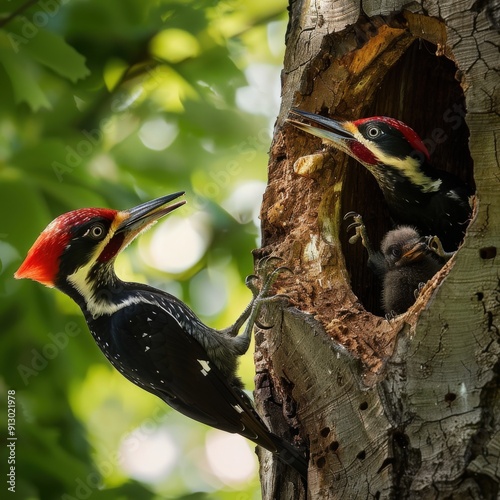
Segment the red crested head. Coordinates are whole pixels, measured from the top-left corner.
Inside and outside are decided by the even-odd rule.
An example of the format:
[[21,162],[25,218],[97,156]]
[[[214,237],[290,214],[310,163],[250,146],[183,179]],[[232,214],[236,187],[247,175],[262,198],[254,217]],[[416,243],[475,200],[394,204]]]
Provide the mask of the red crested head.
[[288,121],[298,128],[323,139],[336,148],[344,152],[366,167],[375,177],[381,188],[387,192],[393,192],[395,188],[396,179],[406,178],[414,187],[425,193],[434,192],[441,186],[441,179],[437,176],[433,175],[430,166],[430,155],[424,143],[415,131],[402,122],[393,118],[382,116],[378,116],[350,121],[338,121],[319,115],[296,109],[292,109],[293,113],[313,123],[313,125],[292,119]]
[[382,116],[364,118],[353,121],[339,121],[293,108],[293,113],[312,122],[313,125],[291,119],[290,122],[296,127],[321,138],[353,157],[370,169],[385,165],[394,167],[402,171],[417,171],[422,163],[430,159],[429,153],[425,145],[415,131],[402,122],[393,118]]
[[377,145],[381,150],[384,155],[396,156],[402,159],[405,157],[414,157],[422,154],[428,161],[430,158],[429,152],[422,140],[414,130],[404,123],[394,118],[382,116],[364,118],[351,122],[354,127],[351,130],[355,127],[364,139]]
[[85,208],[65,213],[56,218],[47,226],[34,243],[30,249],[25,260],[14,275],[16,279],[28,278],[39,282],[49,287],[55,286],[55,281],[59,271],[60,259],[63,253],[75,235],[75,229],[84,226],[92,220],[99,218],[113,222],[118,212],[110,209]]
[[[85,208],[63,214],[50,223],[31,247],[25,260],[15,274],[16,279],[29,278],[50,287],[64,288],[69,284],[84,294],[90,281],[94,281],[94,285],[101,285],[114,277],[112,266],[114,258],[139,234],[161,218],[184,204],[184,201],[170,203],[185,193],[177,192],[139,205],[128,210],[119,211],[99,208]],[[97,278],[94,272],[98,270],[102,271]]]

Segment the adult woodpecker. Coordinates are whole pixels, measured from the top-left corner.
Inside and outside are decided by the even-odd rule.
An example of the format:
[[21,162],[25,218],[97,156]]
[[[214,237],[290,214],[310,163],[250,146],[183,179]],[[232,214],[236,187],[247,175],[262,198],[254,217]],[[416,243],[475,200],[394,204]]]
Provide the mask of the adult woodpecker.
[[354,158],[372,173],[382,191],[389,208],[392,219],[397,224],[411,225],[417,228],[421,234],[438,236],[446,252],[456,250],[463,239],[472,212],[469,200],[472,193],[468,186],[452,174],[436,169],[431,165],[429,152],[420,138],[412,129],[402,122],[392,118],[381,116],[341,122],[293,108],[293,113],[307,119],[322,128],[293,120],[287,120],[298,128],[326,140],[335,147]]
[[[242,389],[242,384],[236,373],[238,357],[246,352],[250,342],[252,329],[262,304],[278,270],[269,274],[259,294],[250,277],[246,280],[253,294],[252,301],[234,325],[224,330],[215,330],[203,324],[185,304],[166,292],[143,284],[123,282],[115,275],[114,264],[116,256],[139,234],[161,218],[183,205],[185,201],[172,202],[185,193],[177,192],[123,211],[98,208],[85,208],[62,214],[49,224],[34,243],[16,274],[15,278],[29,278],[66,293],[80,306],[92,335],[100,349],[115,368],[134,384],[159,397],[173,408],[193,419],[224,431],[240,434],[277,455],[284,462],[292,466],[303,476],[307,477],[307,462],[300,452],[286,441],[270,432],[254,409],[251,402]],[[243,335],[237,335],[246,320],[247,325]]]
[[355,228],[355,235],[350,238],[350,243],[354,243],[360,238],[368,253],[368,265],[382,282],[382,306],[387,318],[404,313],[415,301],[422,286],[443,267],[445,260],[440,254],[436,246],[436,237],[421,237],[414,227],[407,226],[400,226],[386,233],[381,242],[379,252],[374,251],[368,239],[365,227],[361,216],[353,212],[348,212],[343,219],[353,218],[354,222],[350,224],[348,229]]

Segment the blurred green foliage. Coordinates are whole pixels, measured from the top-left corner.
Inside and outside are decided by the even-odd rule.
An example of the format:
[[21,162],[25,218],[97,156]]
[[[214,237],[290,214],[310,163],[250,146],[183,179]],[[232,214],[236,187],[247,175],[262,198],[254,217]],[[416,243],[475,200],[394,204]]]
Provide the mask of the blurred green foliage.
[[[114,372],[93,342],[79,310],[65,295],[32,282],[16,282],[12,276],[41,230],[60,213],[86,206],[125,208],[174,191],[185,190],[188,204],[172,216],[184,231],[146,233],[117,260],[118,274],[124,279],[147,282],[170,291],[202,313],[201,318],[216,327],[228,326],[238,315],[251,297],[242,279],[253,270],[251,250],[258,245],[259,232],[256,219],[267,172],[267,151],[277,106],[286,16],[286,2],[230,0],[201,2],[186,0],[7,0],[0,7],[0,193],[0,403],[2,447],[0,470],[8,473],[7,424],[8,391],[15,391],[16,427],[16,496],[23,499],[137,499],[176,498],[259,499],[257,477],[236,486],[217,478],[207,463],[204,445],[207,428],[185,419]],[[137,445],[166,429],[177,450],[175,461],[161,479],[141,479],[127,472],[124,456]],[[199,248],[190,262],[174,270],[161,264],[162,254],[177,256],[190,250],[182,237],[187,227]],[[241,373],[251,390],[253,359],[249,353],[242,362]],[[8,493],[4,482],[0,496]],[[154,239],[156,258],[151,258]]]

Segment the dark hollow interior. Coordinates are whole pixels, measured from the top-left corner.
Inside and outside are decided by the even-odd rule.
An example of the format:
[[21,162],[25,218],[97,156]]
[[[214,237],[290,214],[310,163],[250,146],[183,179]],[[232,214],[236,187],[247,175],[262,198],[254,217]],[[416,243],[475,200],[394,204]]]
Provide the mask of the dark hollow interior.
[[[432,164],[437,168],[451,172],[466,182],[474,189],[473,165],[468,146],[469,130],[463,118],[466,111],[463,91],[456,77],[457,69],[453,61],[443,56],[436,56],[436,46],[418,38],[387,73],[375,94],[372,102],[367,103],[362,117],[381,115],[397,118],[412,127],[420,136],[430,151]],[[393,227],[380,189],[370,173],[353,159],[349,159],[346,179],[342,193],[342,214],[352,210],[363,216],[373,246],[378,249],[384,234]],[[353,231],[347,232],[348,220],[342,226],[340,237],[352,288],[366,310],[378,315],[384,315],[381,308],[380,285],[367,266],[367,255],[359,240],[354,246],[347,242]]]

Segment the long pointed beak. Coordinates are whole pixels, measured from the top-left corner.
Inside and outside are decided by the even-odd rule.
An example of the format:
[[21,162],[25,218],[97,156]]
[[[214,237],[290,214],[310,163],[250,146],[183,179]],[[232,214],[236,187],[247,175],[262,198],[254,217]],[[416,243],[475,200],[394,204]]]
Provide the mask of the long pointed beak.
[[314,124],[319,125],[323,128],[316,127],[312,125],[297,121],[293,119],[287,119],[287,121],[296,127],[318,137],[332,142],[338,146],[342,145],[344,141],[349,141],[356,140],[351,130],[348,129],[352,122],[340,122],[315,114],[294,108],[290,111],[294,114],[307,119]]
[[169,205],[170,202],[185,194],[181,191],[146,202],[130,209],[119,212],[120,222],[116,230],[116,234],[121,233],[125,233],[125,240],[129,242],[137,236],[141,232],[153,224],[159,219],[175,210],[187,202],[182,200]]

